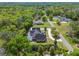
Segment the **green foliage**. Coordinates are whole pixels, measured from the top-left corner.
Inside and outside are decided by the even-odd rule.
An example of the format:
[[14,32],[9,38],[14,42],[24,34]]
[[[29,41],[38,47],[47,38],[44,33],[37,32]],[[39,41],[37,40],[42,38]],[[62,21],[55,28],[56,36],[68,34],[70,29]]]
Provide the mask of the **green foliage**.
[[[72,28],[71,32],[73,35],[72,34],[73,39],[77,42],[79,42],[79,38],[78,40],[79,36],[79,21],[75,22],[77,21],[72,21],[70,24],[71,28]],[[75,38],[74,39],[74,37],[75,37]]]
[[4,45],[6,41],[1,39],[0,40],[0,48],[4,46],[2,45]]
[[76,49],[75,51],[69,54],[69,55],[74,56],[79,56],[79,49]]
[[63,9],[60,9],[57,8],[53,9],[53,14],[54,16],[61,15],[64,13]]
[[66,17],[70,18],[75,21],[79,19],[77,19],[77,15],[76,11],[68,11],[65,13]]
[[58,25],[61,25],[61,23],[59,19],[57,22]]
[[45,15],[45,11],[44,10],[40,10],[38,14],[41,16]]
[[25,54],[29,51],[28,46],[29,48],[29,42],[27,38],[22,36],[23,35],[16,35],[16,37],[11,39],[7,44],[6,49],[6,54],[9,55],[27,55]]
[[53,27],[51,32],[52,32],[54,39],[55,37],[54,46],[55,51],[58,47],[57,42],[57,41],[59,33],[56,29],[56,28]]
[[42,19],[43,22],[46,22],[48,18],[46,17],[48,16],[43,16]]
[[53,45],[50,49],[50,55],[53,56],[55,55],[55,51]]
[[39,46],[38,50],[39,54],[43,56],[43,53],[44,51],[42,46]]
[[46,10],[47,17],[48,16],[53,14],[53,10],[49,8],[50,9]]
[[57,39],[59,34],[60,33],[56,30],[57,29],[53,27],[51,32],[52,32],[53,35],[55,39]]
[[49,17],[50,21],[53,21],[53,15],[49,15]]

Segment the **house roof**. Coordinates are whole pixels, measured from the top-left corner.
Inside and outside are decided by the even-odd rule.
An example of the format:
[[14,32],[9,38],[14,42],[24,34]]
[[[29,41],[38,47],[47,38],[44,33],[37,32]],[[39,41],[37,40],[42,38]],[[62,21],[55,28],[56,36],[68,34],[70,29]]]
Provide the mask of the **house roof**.
[[37,35],[36,33],[35,39],[36,37],[37,41],[44,41],[46,39],[46,35],[45,37],[44,33],[38,33]]
[[64,17],[59,16],[55,16],[53,17],[61,21],[62,22],[63,21],[68,22],[66,21],[71,21],[71,19]]
[[30,31],[30,36],[31,34],[33,40],[34,39],[37,41],[44,41],[46,38],[45,34],[39,30],[37,29],[32,29],[34,30]]
[[42,24],[43,23],[42,20],[36,20],[38,21],[33,21],[33,24]]

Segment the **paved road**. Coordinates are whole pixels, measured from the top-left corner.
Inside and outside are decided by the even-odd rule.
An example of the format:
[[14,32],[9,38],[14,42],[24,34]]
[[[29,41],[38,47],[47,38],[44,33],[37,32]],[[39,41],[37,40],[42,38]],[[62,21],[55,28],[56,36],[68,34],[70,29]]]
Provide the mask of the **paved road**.
[[60,38],[61,38],[64,45],[65,46],[66,46],[69,51],[69,52],[73,52],[73,48],[72,47],[62,35],[63,34],[59,34]]
[[[73,48],[72,47],[63,36],[60,32],[60,36],[59,34],[61,40],[62,40],[64,46],[67,48],[69,52],[73,52]],[[51,27],[55,27],[55,26],[48,18],[47,20],[51,26]]]

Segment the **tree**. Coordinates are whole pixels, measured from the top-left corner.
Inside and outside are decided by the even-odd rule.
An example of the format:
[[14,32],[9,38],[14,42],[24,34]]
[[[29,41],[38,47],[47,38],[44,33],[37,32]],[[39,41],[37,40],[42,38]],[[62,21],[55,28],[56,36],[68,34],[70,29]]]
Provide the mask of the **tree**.
[[38,49],[39,54],[43,56],[43,53],[44,51],[42,46],[39,46]]
[[45,31],[45,36],[46,34],[46,28],[47,30],[46,26],[44,29]]
[[46,22],[47,20],[47,16],[43,16],[42,19],[43,22]]
[[57,39],[55,39],[54,42],[54,49],[56,50],[58,47],[57,43]]
[[50,55],[53,56],[55,55],[55,51],[53,46],[51,47],[50,48]]
[[40,10],[39,13],[40,16],[44,16],[45,15],[45,11],[44,10]]
[[65,12],[63,10],[58,8],[54,8],[53,11],[53,15],[55,16],[63,14]]
[[49,15],[49,17],[50,21],[53,21],[53,15]]
[[46,12],[47,16],[52,15],[53,14],[53,10],[51,9],[47,9]]
[[61,25],[61,23],[58,19],[57,21],[57,24],[60,25]]
[[71,11],[68,11],[65,13],[66,17],[67,17],[73,20],[73,21],[77,21],[78,20],[77,13],[75,11],[69,10]]
[[53,28],[52,31],[53,36],[55,39],[54,44],[54,48],[57,49],[58,48],[57,43],[57,41],[59,33],[60,32],[56,31],[56,28]]
[[59,38],[58,37],[59,33],[56,31],[53,32],[55,39]]
[[53,35],[55,39],[57,39],[59,34],[60,33],[56,30],[57,29],[53,27],[51,32]]
[[24,23],[23,24],[23,25],[26,30],[27,33],[29,29],[32,25],[32,21],[34,20],[27,18],[29,19],[26,19]]
[[54,34],[55,41],[54,42],[54,48],[57,49],[58,48],[57,41],[59,33],[56,31],[52,34]]
[[77,48],[76,50],[69,54],[69,55],[74,56],[79,56],[79,50]]
[[[73,34],[72,37],[76,42],[79,42],[79,38],[78,40],[79,36],[79,21],[73,21],[70,23],[71,29],[70,33],[71,32]],[[75,38],[76,38],[76,39],[75,40]]]
[[9,55],[16,55],[14,56],[21,55],[28,55],[25,53],[27,53],[29,49],[28,50],[29,44],[29,40],[25,37],[24,37],[21,35],[16,35],[16,37],[11,39],[7,44],[6,49],[6,54]]

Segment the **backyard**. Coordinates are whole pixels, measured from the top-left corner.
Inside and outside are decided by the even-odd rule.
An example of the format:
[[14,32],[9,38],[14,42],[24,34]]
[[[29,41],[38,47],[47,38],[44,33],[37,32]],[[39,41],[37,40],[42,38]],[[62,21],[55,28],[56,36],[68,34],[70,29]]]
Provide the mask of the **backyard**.
[[42,23],[44,24],[37,25],[33,25],[33,28],[45,28],[50,27],[49,23],[47,22]]

